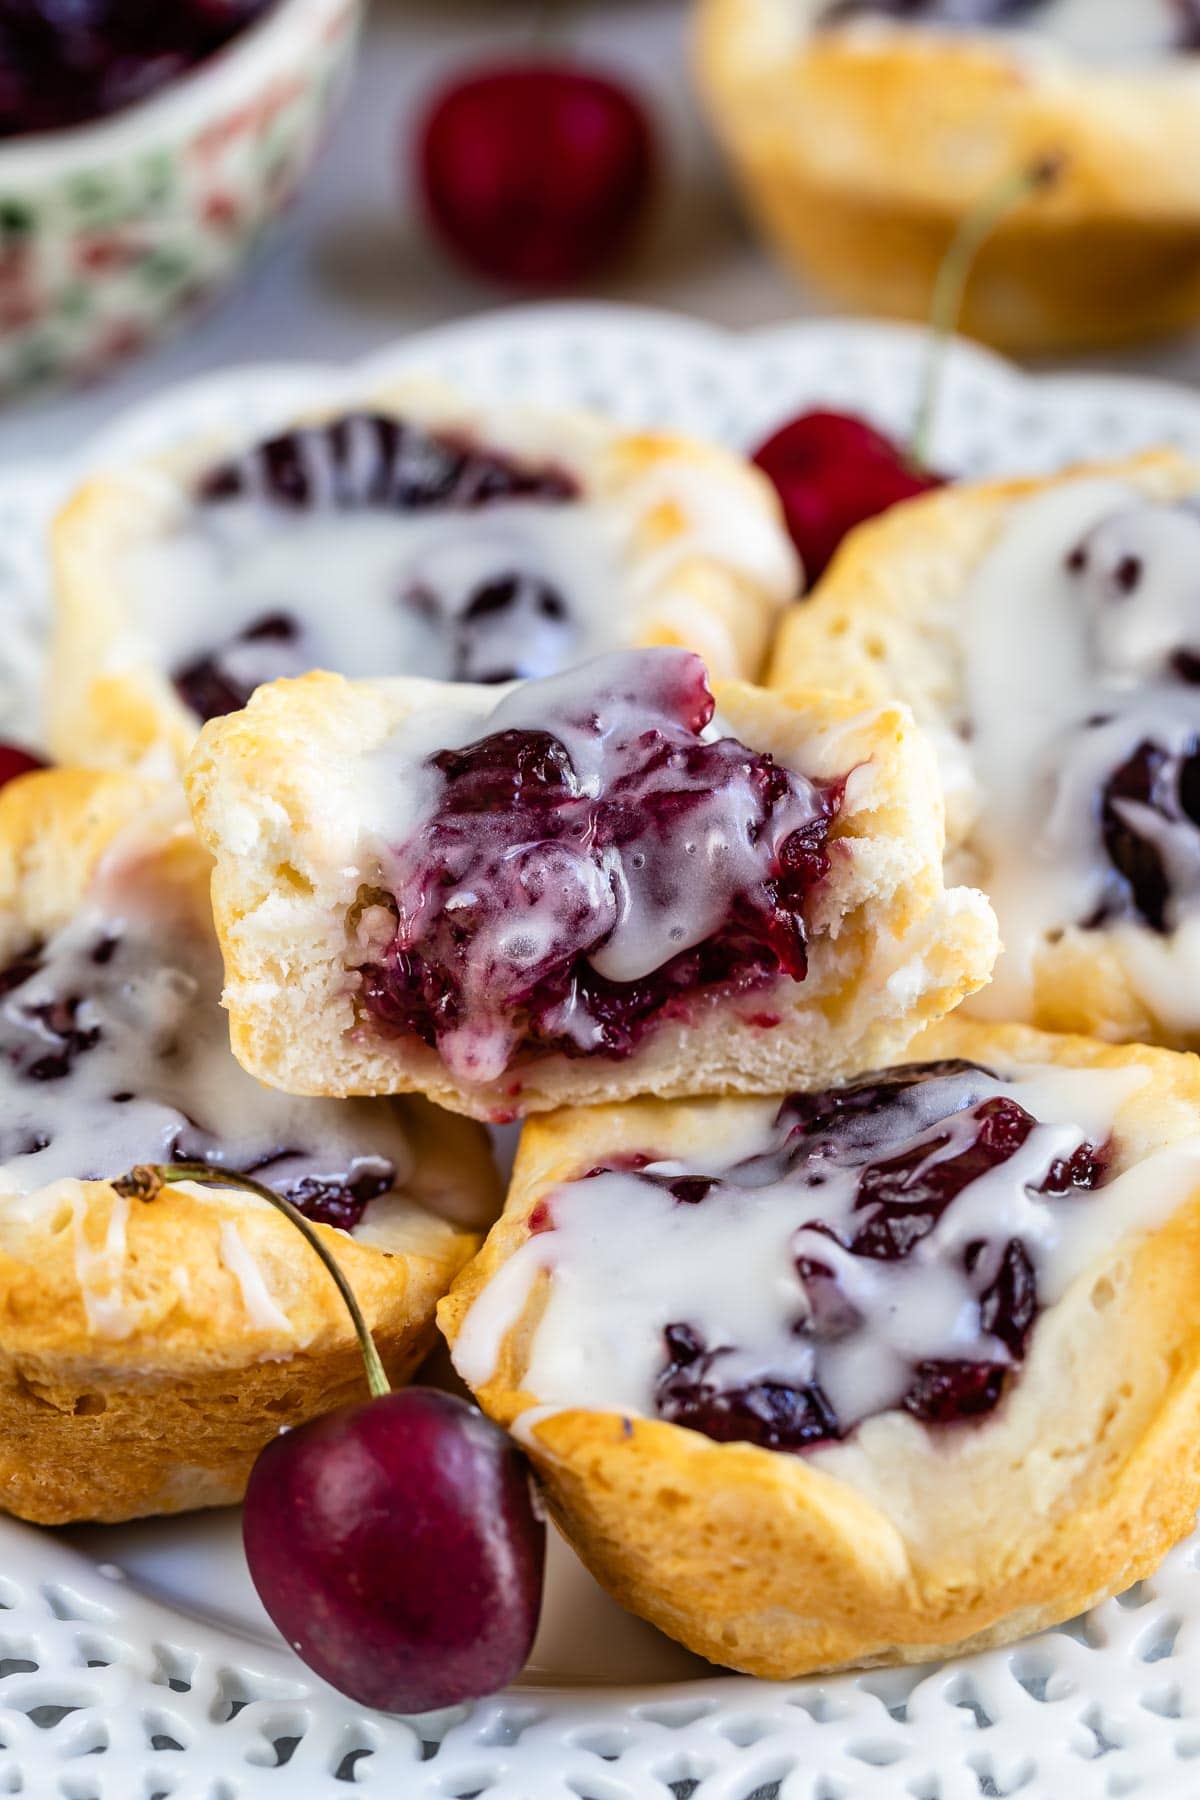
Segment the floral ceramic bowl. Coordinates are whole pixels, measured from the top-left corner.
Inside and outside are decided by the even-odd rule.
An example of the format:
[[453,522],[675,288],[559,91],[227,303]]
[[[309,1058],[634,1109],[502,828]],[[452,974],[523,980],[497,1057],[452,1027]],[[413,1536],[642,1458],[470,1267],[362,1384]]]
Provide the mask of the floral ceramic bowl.
[[11,396],[57,379],[91,380],[206,304],[227,286],[273,219],[291,202],[311,164],[348,74],[364,0],[280,0],[219,53],[148,98],[96,123],[0,142],[0,396]]

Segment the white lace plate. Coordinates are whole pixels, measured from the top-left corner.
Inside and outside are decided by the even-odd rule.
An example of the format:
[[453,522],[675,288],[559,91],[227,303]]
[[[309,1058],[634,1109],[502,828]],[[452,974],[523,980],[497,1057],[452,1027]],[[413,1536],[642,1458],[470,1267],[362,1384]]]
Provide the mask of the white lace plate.
[[[963,1800],[1020,1793],[1041,1800],[1200,1797],[1200,1534],[1177,1548],[1154,1577],[1078,1621],[1003,1650],[939,1666],[773,1684],[717,1675],[606,1600],[561,1545],[552,1554],[545,1618],[529,1671],[508,1695],[416,1722],[365,1712],[312,1678],[283,1645],[259,1607],[242,1563],[235,1516],[214,1516],[54,1533],[0,1520],[0,1792],[57,1800],[348,1800],[358,1791],[395,1800],[672,1800]],[[597,406],[632,424],[665,424],[747,445],[799,407],[848,406],[901,433],[911,419],[924,353],[924,335],[906,328],[825,322],[736,337],[659,313],[585,306],[521,309],[418,336],[371,363],[370,373],[419,366],[474,393]],[[1168,442],[1200,455],[1200,399],[1162,384],[1090,377],[1028,377],[984,352],[960,345],[952,357],[934,448],[937,465],[955,475],[1030,471]],[[141,408],[75,462],[3,475],[0,490],[0,734],[37,741],[40,651],[46,608],[45,520],[79,469],[217,421],[265,427],[291,405],[346,382],[345,371],[273,366],[207,378]]]

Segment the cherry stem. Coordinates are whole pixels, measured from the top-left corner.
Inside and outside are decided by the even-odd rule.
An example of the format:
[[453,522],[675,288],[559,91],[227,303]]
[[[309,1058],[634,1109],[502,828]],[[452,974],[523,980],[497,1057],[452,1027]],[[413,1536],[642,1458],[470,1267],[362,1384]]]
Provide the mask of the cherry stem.
[[117,1194],[149,1203],[156,1199],[165,1187],[190,1182],[221,1188],[235,1188],[257,1195],[285,1216],[308,1242],[333,1280],[351,1316],[366,1370],[368,1385],[373,1398],[382,1398],[392,1390],[356,1294],[341,1266],[315,1226],[286,1198],[249,1176],[202,1163],[184,1162],[175,1164],[140,1165],[110,1183]]
[[1009,172],[995,182],[961,221],[940,264],[935,280],[930,309],[930,323],[934,341],[927,357],[916,418],[907,451],[909,466],[921,472],[928,468],[933,427],[939,407],[950,342],[956,332],[962,312],[967,285],[978,254],[988,238],[1010,212],[1028,198],[1053,186],[1062,172],[1062,158],[1046,156],[1020,170]]

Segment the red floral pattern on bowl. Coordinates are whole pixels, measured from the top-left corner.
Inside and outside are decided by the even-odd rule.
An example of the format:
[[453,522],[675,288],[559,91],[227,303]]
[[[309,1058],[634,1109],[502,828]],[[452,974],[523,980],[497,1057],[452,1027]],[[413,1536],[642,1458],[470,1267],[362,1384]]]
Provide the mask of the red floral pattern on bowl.
[[10,396],[54,381],[95,379],[213,301],[227,288],[275,218],[293,201],[317,153],[348,76],[364,0],[282,0],[221,53],[143,102],[94,124],[0,144],[0,396]]

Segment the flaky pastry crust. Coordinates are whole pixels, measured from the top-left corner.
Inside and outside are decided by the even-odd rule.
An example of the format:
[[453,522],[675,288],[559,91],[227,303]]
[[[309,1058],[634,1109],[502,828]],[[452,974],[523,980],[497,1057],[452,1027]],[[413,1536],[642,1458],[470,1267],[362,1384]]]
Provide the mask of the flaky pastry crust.
[[[361,1357],[345,1307],[324,1269],[291,1224],[259,1199],[227,1189],[170,1188],[151,1204],[123,1199],[107,1181],[62,1181],[28,1195],[0,1193],[0,1507],[37,1522],[108,1521],[228,1503],[240,1498],[254,1457],[276,1432],[364,1394]],[[0,957],[11,957],[69,922],[106,855],[137,859],[138,879],[167,884],[206,930],[209,861],[162,787],[118,773],[54,772],[25,777],[0,793]],[[415,1207],[384,1250],[323,1226],[317,1227],[351,1279],[392,1380],[406,1379],[431,1346],[435,1303],[478,1242],[478,1234]],[[417,1101],[407,1118],[416,1172],[405,1196],[437,1206],[456,1199],[486,1216],[497,1188],[484,1134]],[[243,1283],[248,1267],[269,1303],[256,1311]]]
[[259,1077],[290,1092],[338,1095],[419,1091],[453,1110],[492,1120],[649,1094],[770,1092],[797,1080],[824,1080],[887,1057],[985,981],[997,949],[994,917],[977,893],[942,885],[942,808],[931,753],[903,707],[865,708],[826,694],[774,693],[736,683],[714,683],[719,718],[736,737],[812,778],[850,780],[831,837],[834,867],[812,897],[809,974],[802,985],[783,980],[739,999],[700,1004],[690,1021],[664,1023],[626,1060],[545,1056],[515,1066],[496,1082],[469,1086],[453,1078],[434,1049],[382,1033],[360,1010],[348,957],[351,914],[383,879],[359,843],[364,761],[412,711],[440,707],[454,691],[428,681],[352,682],[317,674],[259,689],[244,713],[208,725],[184,773],[197,827],[216,858],[212,901],[225,959],[233,1045],[240,1062]]
[[[959,607],[968,581],[1022,503],[1048,490],[1091,476],[1120,480],[1148,499],[1169,501],[1200,491],[1200,465],[1174,451],[1161,449],[1118,463],[1075,468],[1051,477],[956,486],[910,501],[857,529],[845,542],[811,600],[791,609],[778,634],[767,679],[784,690],[817,675],[866,702],[892,696],[910,704],[920,724],[949,736],[966,722]],[[1154,1012],[1135,988],[1104,930],[1071,928],[1036,952],[1030,1023],[1045,1030],[1099,1035],[1113,1042],[1147,1041],[1185,1050],[1195,1045]],[[972,856],[970,797],[951,790],[947,795],[947,835],[952,867],[986,886],[986,873]]]
[[[544,1289],[535,1289],[478,1400],[491,1417],[518,1430],[540,1472],[554,1516],[587,1565],[620,1602],[712,1661],[775,1680],[843,1666],[932,1659],[1005,1642],[1066,1619],[1152,1571],[1172,1544],[1191,1530],[1200,1493],[1200,1188],[1160,1229],[1113,1244],[1036,1323],[1026,1362],[999,1410],[978,1423],[928,1429],[899,1411],[870,1420],[842,1445],[798,1455],[727,1443],[654,1419],[578,1409],[534,1414],[540,1398],[521,1386]],[[779,1103],[725,1099],[664,1104],[653,1100],[538,1119],[525,1128],[504,1216],[439,1308],[439,1322],[452,1347],[473,1302],[528,1236],[531,1209],[555,1186],[633,1150],[699,1162]],[[953,1019],[924,1034],[905,1059],[967,1056],[1002,1072],[1035,1063],[1098,1068],[1144,1067],[1152,1077],[1117,1114],[1120,1155],[1131,1160],[1195,1134],[1200,1113],[1200,1071],[1193,1057]]]
[[1194,56],[1179,55],[1144,69],[1092,66],[1046,46],[1043,54],[986,32],[942,31],[880,20],[876,31],[814,30],[800,22],[798,0],[701,0],[696,47],[700,85],[754,216],[785,257],[821,283],[848,309],[927,319],[937,270],[958,224],[1003,177],[1053,158],[1060,170],[1053,188],[1007,217],[978,255],[967,291],[962,325],[971,335],[1023,352],[1130,341],[1185,329],[1200,313],[1200,69]]
[[[613,597],[614,642],[692,647],[718,674],[754,679],[760,674],[778,613],[799,589],[801,578],[772,486],[755,468],[719,448],[666,432],[626,432],[586,414],[472,404],[429,382],[412,379],[351,393],[284,423],[309,424],[363,407],[477,439],[488,447],[564,469],[579,478],[585,500],[627,502],[636,516],[627,551],[626,586]],[[121,570],[125,557],[172,525],[200,476],[242,444],[229,432],[198,436],[139,464],[108,469],[87,480],[66,504],[51,530],[55,609],[48,702],[50,745],[59,762],[162,772],[183,762],[202,723],[183,702],[136,617],[135,598]],[[719,546],[721,507],[749,510],[768,549],[758,576]],[[677,469],[704,489],[698,500],[705,530],[697,534],[670,478]],[[164,592],[157,603],[170,608],[174,596]],[[331,608],[345,603],[344,596],[330,595]]]

